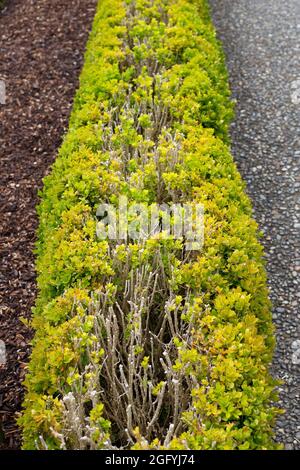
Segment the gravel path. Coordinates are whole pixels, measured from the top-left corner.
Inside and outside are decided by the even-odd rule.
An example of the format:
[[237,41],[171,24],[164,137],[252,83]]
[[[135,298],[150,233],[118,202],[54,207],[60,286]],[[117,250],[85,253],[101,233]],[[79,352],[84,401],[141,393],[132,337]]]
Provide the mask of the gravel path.
[[299,168],[300,150],[300,0],[211,0],[215,24],[220,38],[223,42],[227,58],[233,94],[237,101],[237,116],[232,128],[233,152],[241,172],[248,185],[248,191],[254,203],[255,215],[265,235],[264,242],[266,249],[271,296],[274,307],[274,319],[277,329],[277,348],[274,360],[274,374],[286,382],[281,389],[281,406],[287,411],[278,421],[277,432],[278,438],[289,449],[300,449],[300,277],[300,172]]
[[[66,126],[82,63],[83,52],[94,13],[97,0],[6,0],[4,10],[0,14],[0,79],[6,83],[7,97],[4,105],[3,86],[0,82],[0,299],[0,348],[0,448],[17,448],[19,444],[19,433],[15,423],[15,412],[20,410],[23,393],[21,385],[30,349],[31,332],[19,319],[20,315],[28,317],[35,297],[35,281],[33,249],[37,224],[35,209],[37,201],[37,190],[41,185],[41,180],[54,159]],[[2,364],[4,342],[7,355],[6,365]]]

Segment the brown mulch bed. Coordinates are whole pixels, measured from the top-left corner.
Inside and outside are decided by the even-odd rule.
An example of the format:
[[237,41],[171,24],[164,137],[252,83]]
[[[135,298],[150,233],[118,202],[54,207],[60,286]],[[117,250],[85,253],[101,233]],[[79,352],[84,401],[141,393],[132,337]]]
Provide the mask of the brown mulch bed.
[[15,422],[15,414],[20,411],[23,397],[22,385],[30,352],[31,331],[20,321],[20,317],[29,318],[36,293],[33,249],[37,224],[35,208],[37,201],[37,191],[55,156],[65,130],[82,63],[83,53],[94,13],[97,0],[7,0],[5,8],[0,14],[0,79],[6,82],[7,96],[5,105],[0,105],[0,301],[0,339],[5,342],[7,353],[7,366],[0,366],[0,449],[17,449],[20,445],[20,434]]

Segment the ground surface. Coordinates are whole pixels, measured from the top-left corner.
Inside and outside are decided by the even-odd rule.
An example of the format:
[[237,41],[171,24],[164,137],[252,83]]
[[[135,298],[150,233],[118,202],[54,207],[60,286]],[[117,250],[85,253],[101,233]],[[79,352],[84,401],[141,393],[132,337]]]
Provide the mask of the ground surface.
[[215,24],[225,49],[233,94],[237,101],[237,114],[232,130],[233,152],[241,172],[248,185],[248,191],[253,201],[257,220],[265,234],[264,241],[267,257],[270,287],[274,308],[274,318],[277,328],[277,348],[274,360],[274,374],[286,381],[281,391],[281,405],[287,412],[278,422],[277,434],[280,441],[285,443],[287,449],[300,449],[300,278],[300,168],[300,0],[211,0]]
[[14,413],[20,409],[23,394],[21,383],[24,376],[24,367],[28,357],[31,332],[19,320],[20,315],[29,317],[35,294],[35,281],[33,249],[37,224],[35,209],[37,201],[37,188],[41,186],[41,181],[54,158],[66,126],[82,63],[82,55],[95,10],[96,0],[7,0],[5,9],[0,14],[0,79],[5,81],[7,92],[6,104],[0,104],[0,250],[1,255],[0,270],[0,339],[5,342],[8,356],[6,367],[0,366],[0,448],[17,448],[19,444],[19,435],[14,419]]

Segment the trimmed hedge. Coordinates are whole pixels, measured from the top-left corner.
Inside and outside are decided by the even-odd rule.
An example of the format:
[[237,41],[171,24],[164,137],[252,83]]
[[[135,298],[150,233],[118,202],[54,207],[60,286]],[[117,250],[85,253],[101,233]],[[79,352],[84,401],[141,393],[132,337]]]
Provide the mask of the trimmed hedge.
[[[39,211],[40,221],[37,261],[39,294],[32,323],[36,331],[26,384],[25,410],[19,422],[23,429],[24,449],[106,449],[113,448],[156,449],[273,449],[278,447],[272,439],[272,428],[277,411],[273,406],[275,384],[268,371],[274,340],[262,250],[250,203],[229,149],[228,127],[233,114],[222,51],[216,39],[205,0],[101,0],[96,14],[68,132],[49,176],[45,178]],[[173,204],[194,201],[205,206],[205,240],[203,250],[185,255],[182,240],[160,237],[142,242],[116,243],[96,237],[96,210],[100,202],[117,204],[119,195],[125,195],[132,202]]]

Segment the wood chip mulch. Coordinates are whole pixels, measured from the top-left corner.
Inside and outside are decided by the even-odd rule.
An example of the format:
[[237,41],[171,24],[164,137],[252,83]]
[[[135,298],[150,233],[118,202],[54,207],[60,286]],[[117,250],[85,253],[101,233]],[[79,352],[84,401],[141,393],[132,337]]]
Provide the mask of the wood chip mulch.
[[74,94],[78,84],[78,78],[82,64],[83,53],[95,10],[97,0],[6,0],[5,8],[0,14],[0,78],[6,85],[6,103],[0,105],[0,327],[0,339],[5,343],[7,355],[6,365],[0,365],[0,449],[16,449],[20,447],[20,434],[15,421],[15,416],[20,410],[23,397],[22,385],[30,352],[31,330],[20,321],[20,317],[29,318],[36,293],[33,249],[37,224],[35,208],[37,201],[37,191],[55,156],[66,128]]

